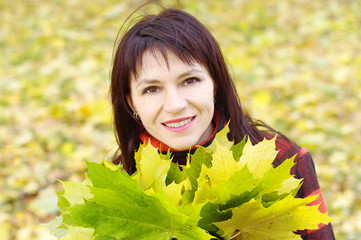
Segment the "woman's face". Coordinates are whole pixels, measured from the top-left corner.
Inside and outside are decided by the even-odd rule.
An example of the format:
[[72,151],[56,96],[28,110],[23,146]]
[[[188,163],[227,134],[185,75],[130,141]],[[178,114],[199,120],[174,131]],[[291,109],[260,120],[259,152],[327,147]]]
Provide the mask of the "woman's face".
[[186,150],[204,141],[210,137],[213,131],[212,119],[214,112],[214,87],[213,80],[204,66],[197,63],[189,65],[183,62],[175,55],[168,50],[168,67],[162,55],[158,50],[154,54],[148,50],[143,54],[142,67],[138,72],[138,76],[131,79],[130,87],[131,89],[131,96],[127,98],[129,104],[132,108],[139,116],[145,128],[152,136],[174,149],[179,150]]

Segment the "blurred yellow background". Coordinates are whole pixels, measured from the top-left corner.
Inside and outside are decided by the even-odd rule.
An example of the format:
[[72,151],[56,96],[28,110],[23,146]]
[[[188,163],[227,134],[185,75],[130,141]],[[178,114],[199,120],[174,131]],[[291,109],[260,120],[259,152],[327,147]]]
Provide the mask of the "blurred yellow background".
[[[130,0],[89,1],[81,0],[46,1],[42,0],[0,0],[0,239],[9,240],[52,239],[46,226],[42,225],[58,215],[56,190],[62,190],[58,181],[80,181],[84,179],[85,165],[83,159],[97,161],[104,157],[111,158],[117,147],[113,136],[111,111],[108,92],[113,46],[118,30],[129,14],[144,1]],[[308,148],[313,156],[320,182],[333,223],[336,239],[361,239],[361,123],[361,0],[301,0],[293,1],[271,0],[230,0],[218,1],[196,0],[162,1],[158,0],[143,8],[139,13],[156,11],[160,8],[156,3],[166,6],[178,6],[194,15],[209,28],[218,40],[232,71],[243,104],[254,117],[263,120],[299,144]]]

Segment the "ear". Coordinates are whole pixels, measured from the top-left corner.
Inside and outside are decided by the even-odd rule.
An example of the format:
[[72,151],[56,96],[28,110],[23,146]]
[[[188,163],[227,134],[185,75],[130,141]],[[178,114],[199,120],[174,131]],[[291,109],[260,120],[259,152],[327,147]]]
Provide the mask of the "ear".
[[126,99],[129,106],[132,110],[133,112],[137,112],[136,111],[132,103],[131,97],[130,96],[126,96]]

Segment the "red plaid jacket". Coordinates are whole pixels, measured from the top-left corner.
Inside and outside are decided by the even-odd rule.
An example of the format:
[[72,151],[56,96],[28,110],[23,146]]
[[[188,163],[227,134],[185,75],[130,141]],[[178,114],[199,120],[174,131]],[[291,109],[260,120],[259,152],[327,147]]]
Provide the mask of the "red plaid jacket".
[[[276,144],[276,149],[279,151],[275,161],[273,162],[275,167],[281,164],[285,160],[297,154],[295,161],[295,166],[291,170],[291,174],[295,175],[295,177],[299,179],[304,178],[303,184],[298,193],[297,192],[297,197],[302,198],[313,195],[319,194],[319,197],[310,205],[316,205],[320,204],[319,207],[320,212],[324,213],[328,211],[327,210],[317,178],[314,164],[312,158],[310,154],[306,148],[302,148],[293,143],[287,141],[277,137]],[[331,240],[335,239],[332,228],[331,224],[326,225],[322,224],[318,230],[306,230],[299,232],[304,240]]]

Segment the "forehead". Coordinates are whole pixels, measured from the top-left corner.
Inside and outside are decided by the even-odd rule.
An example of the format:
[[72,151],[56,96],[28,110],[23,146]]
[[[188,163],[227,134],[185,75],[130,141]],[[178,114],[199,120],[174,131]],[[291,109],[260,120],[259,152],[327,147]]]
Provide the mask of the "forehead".
[[168,51],[161,52],[160,50],[153,49],[151,50],[146,50],[141,57],[141,58],[137,66],[138,70],[141,71],[146,68],[151,67],[149,68],[156,67],[161,67],[166,66],[169,71],[169,61],[179,60],[176,55],[172,52]]
[[145,51],[139,60],[138,65],[139,70],[145,66],[147,65],[151,65],[166,66],[169,71],[170,65],[170,63],[175,63],[175,62],[190,66],[197,64],[197,62],[193,60],[192,56],[190,56],[182,54],[178,54],[168,49],[163,49],[153,48]]
[[176,54],[169,50],[162,51],[157,49],[147,49],[138,60],[135,73],[131,76],[132,81],[137,80],[141,75],[148,74],[152,72],[170,72],[174,70],[176,66],[178,71],[180,65],[184,68],[195,67],[205,68],[203,65],[196,62],[189,57],[185,59],[182,59],[176,55]]

